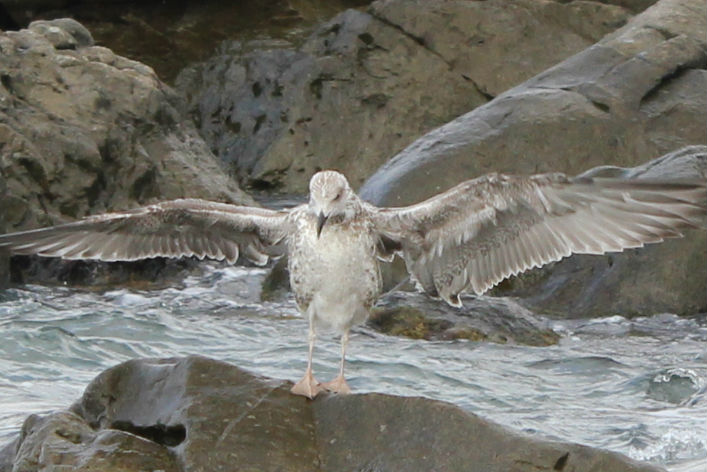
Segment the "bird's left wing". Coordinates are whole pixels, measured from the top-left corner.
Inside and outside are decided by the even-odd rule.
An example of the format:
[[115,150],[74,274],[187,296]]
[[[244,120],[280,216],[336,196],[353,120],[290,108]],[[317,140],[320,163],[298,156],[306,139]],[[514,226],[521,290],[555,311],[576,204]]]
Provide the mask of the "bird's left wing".
[[0,235],[0,249],[5,248],[16,254],[33,254],[70,259],[93,259],[107,261],[128,261],[161,256],[168,257],[195,256],[202,259],[206,257],[235,263],[240,254],[260,265],[267,262],[272,250],[287,234],[288,212],[225,204],[196,199],[180,199],[156,204],[127,211],[90,216],[78,221],[46,228]]
[[679,237],[683,228],[703,226],[707,210],[707,188],[704,181],[666,181],[571,178],[557,173],[524,177],[492,174],[464,182],[449,190],[422,202],[408,207],[374,209],[372,213],[377,230],[385,246],[394,248],[404,257],[409,273],[427,293],[439,296],[452,305],[459,306],[459,293],[470,289],[479,295],[511,275],[558,260],[573,253],[599,254],[631,248],[673,237]]

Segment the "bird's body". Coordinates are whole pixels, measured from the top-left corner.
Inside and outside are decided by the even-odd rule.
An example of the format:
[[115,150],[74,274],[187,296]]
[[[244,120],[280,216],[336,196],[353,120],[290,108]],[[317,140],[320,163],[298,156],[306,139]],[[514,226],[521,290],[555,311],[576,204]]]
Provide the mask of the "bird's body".
[[[288,249],[291,286],[301,311],[310,321],[308,366],[304,377],[291,391],[312,398],[322,391],[349,392],[344,376],[344,364],[349,328],[365,321],[382,288],[378,262],[400,256],[419,289],[454,306],[461,305],[459,295],[467,290],[480,294],[507,277],[576,253],[601,254],[681,236],[684,228],[703,227],[707,207],[707,186],[704,179],[672,181],[569,178],[562,174],[543,174],[525,177],[492,174],[464,182],[423,202],[403,208],[379,208],[360,200],[341,173],[324,170],[311,177],[309,202],[288,210],[271,210],[189,199],[169,201],[129,211],[93,216],[68,224],[0,236],[0,247],[19,254],[35,254],[73,259],[132,260],[160,256],[173,257],[192,256],[236,262],[241,255],[257,264],[264,264],[283,246]],[[330,328],[342,335],[342,355],[339,375],[331,382],[320,384],[312,374],[312,356],[317,329]]]
[[318,237],[316,227],[316,219],[303,210],[301,215],[293,218],[296,228],[288,238],[288,265],[291,285],[298,305],[303,312],[311,312],[310,318],[315,325],[342,333],[353,325],[362,323],[367,318],[368,312],[377,299],[381,289],[381,278],[376,253],[376,235],[367,218],[360,217],[341,222],[330,221]]

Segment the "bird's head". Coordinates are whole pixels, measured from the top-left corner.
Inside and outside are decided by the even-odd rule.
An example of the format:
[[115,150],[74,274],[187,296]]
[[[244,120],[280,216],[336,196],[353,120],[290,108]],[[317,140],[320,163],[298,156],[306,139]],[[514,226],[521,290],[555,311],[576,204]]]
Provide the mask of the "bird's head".
[[354,216],[355,212],[356,197],[347,180],[341,173],[330,170],[325,170],[317,173],[311,178],[309,187],[310,193],[309,205],[310,209],[317,217],[317,231],[318,237],[321,232],[323,227],[330,219],[340,221],[344,221]]

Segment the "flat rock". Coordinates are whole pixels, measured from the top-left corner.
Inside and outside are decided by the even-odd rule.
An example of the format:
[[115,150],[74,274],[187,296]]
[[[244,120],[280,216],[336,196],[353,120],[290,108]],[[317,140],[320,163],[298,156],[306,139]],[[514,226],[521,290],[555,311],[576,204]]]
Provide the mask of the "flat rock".
[[584,49],[629,20],[631,12],[624,7],[596,2],[538,2],[533,0],[469,2],[464,0],[433,2],[421,0],[391,0],[374,2],[367,11],[349,10],[326,22],[301,45],[279,40],[225,42],[212,58],[180,73],[175,86],[187,97],[194,117],[204,138],[233,174],[250,185],[304,194],[311,174],[323,168],[341,169],[356,188],[392,155],[423,134],[483,104],[500,93]]
[[315,471],[368,470],[516,472],[535,471],[576,471],[649,472],[663,469],[631,460],[622,455],[575,444],[543,440],[515,433],[447,403],[420,398],[407,398],[378,394],[324,395],[313,401],[289,394],[290,382],[259,378],[232,365],[200,357],[168,359],[144,359],[125,362],[100,374],[87,388],[82,398],[68,410],[41,417],[29,416],[18,439],[0,451],[0,471],[29,472],[49,470],[101,470],[107,472],[135,470],[192,471]]

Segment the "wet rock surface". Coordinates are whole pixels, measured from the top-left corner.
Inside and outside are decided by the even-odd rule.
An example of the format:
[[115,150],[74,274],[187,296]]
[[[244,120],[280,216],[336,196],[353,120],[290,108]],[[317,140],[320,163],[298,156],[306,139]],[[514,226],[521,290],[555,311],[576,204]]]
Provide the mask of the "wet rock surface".
[[26,420],[19,439],[0,450],[0,471],[74,470],[78,471],[189,470],[336,471],[340,470],[473,471],[587,471],[610,470],[614,472],[658,471],[663,469],[630,460],[624,456],[574,444],[548,441],[515,433],[451,405],[422,398],[405,398],[379,394],[325,395],[313,401],[289,394],[290,382],[256,377],[231,365],[200,357],[163,359],[144,359],[125,362],[100,374],[87,388],[82,398],[70,408],[41,417],[34,415]]
[[435,2],[394,0],[374,2],[367,11],[348,10],[321,26],[300,46],[282,40],[225,42],[212,58],[181,73],[175,84],[188,99],[193,114],[203,136],[233,174],[246,184],[289,192],[305,192],[310,175],[323,167],[341,169],[355,188],[391,156],[420,135],[487,102],[500,93],[590,45],[628,20],[631,11],[618,6],[591,2],[469,2],[465,1]]
[[475,341],[489,341],[503,344],[509,343],[539,346],[545,346],[557,343],[560,337],[544,321],[510,298],[482,297],[463,297],[463,308],[454,308],[439,300],[434,300],[421,293],[397,292],[387,296],[377,304],[367,324],[380,332],[393,335],[401,335],[415,339],[438,340],[467,339]]

